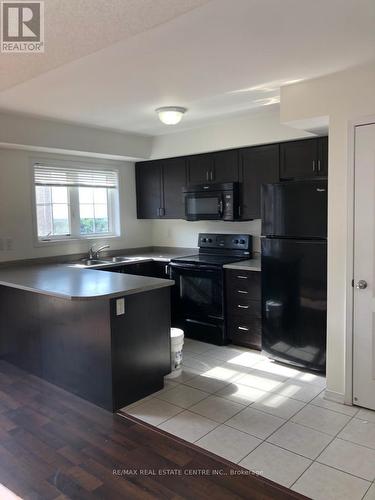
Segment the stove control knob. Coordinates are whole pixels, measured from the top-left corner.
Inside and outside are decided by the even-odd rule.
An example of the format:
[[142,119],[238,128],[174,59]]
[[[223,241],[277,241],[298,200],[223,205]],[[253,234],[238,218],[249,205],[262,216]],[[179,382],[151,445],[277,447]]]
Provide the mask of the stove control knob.
[[208,243],[212,243],[212,239],[210,237],[208,240]]
[[201,242],[202,241],[204,243],[208,240],[206,238],[202,238]]
[[245,244],[245,240],[243,239],[241,239],[240,242],[240,244]]
[[240,240],[237,239],[233,240],[234,245],[235,244],[238,244],[240,242],[238,241]]

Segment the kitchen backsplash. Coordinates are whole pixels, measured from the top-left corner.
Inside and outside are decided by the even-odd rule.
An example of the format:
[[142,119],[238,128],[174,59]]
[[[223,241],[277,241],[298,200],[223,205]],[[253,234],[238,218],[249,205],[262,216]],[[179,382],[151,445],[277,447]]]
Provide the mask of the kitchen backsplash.
[[252,221],[240,222],[206,221],[191,222],[180,220],[154,220],[152,224],[152,246],[187,247],[197,247],[198,235],[201,232],[224,233],[240,233],[253,235],[253,250],[260,253],[261,220],[257,219]]

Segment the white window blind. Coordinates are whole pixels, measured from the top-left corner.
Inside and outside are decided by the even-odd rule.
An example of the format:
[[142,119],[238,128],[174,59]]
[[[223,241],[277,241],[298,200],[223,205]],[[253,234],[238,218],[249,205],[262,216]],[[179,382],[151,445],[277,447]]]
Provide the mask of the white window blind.
[[118,172],[114,170],[98,169],[54,167],[37,164],[34,167],[34,181],[36,186],[64,186],[91,187],[114,188],[118,188]]

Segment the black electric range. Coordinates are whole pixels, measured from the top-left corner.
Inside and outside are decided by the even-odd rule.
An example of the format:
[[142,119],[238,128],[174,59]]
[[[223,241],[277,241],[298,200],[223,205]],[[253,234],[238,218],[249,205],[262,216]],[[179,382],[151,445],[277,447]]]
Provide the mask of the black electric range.
[[223,265],[252,258],[252,235],[199,233],[198,241],[199,253],[195,255],[173,259],[170,264],[170,277],[176,282],[172,290],[172,325],[183,329],[187,337],[219,345],[228,343],[225,326],[224,281]]

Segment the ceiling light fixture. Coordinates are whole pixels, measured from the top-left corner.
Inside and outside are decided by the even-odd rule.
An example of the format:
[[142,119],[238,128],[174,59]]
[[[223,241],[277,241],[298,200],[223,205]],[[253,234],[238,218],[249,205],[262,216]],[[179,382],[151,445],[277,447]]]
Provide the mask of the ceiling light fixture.
[[175,125],[179,123],[187,109],[183,107],[169,106],[164,107],[160,107],[155,110],[161,122],[167,125]]

